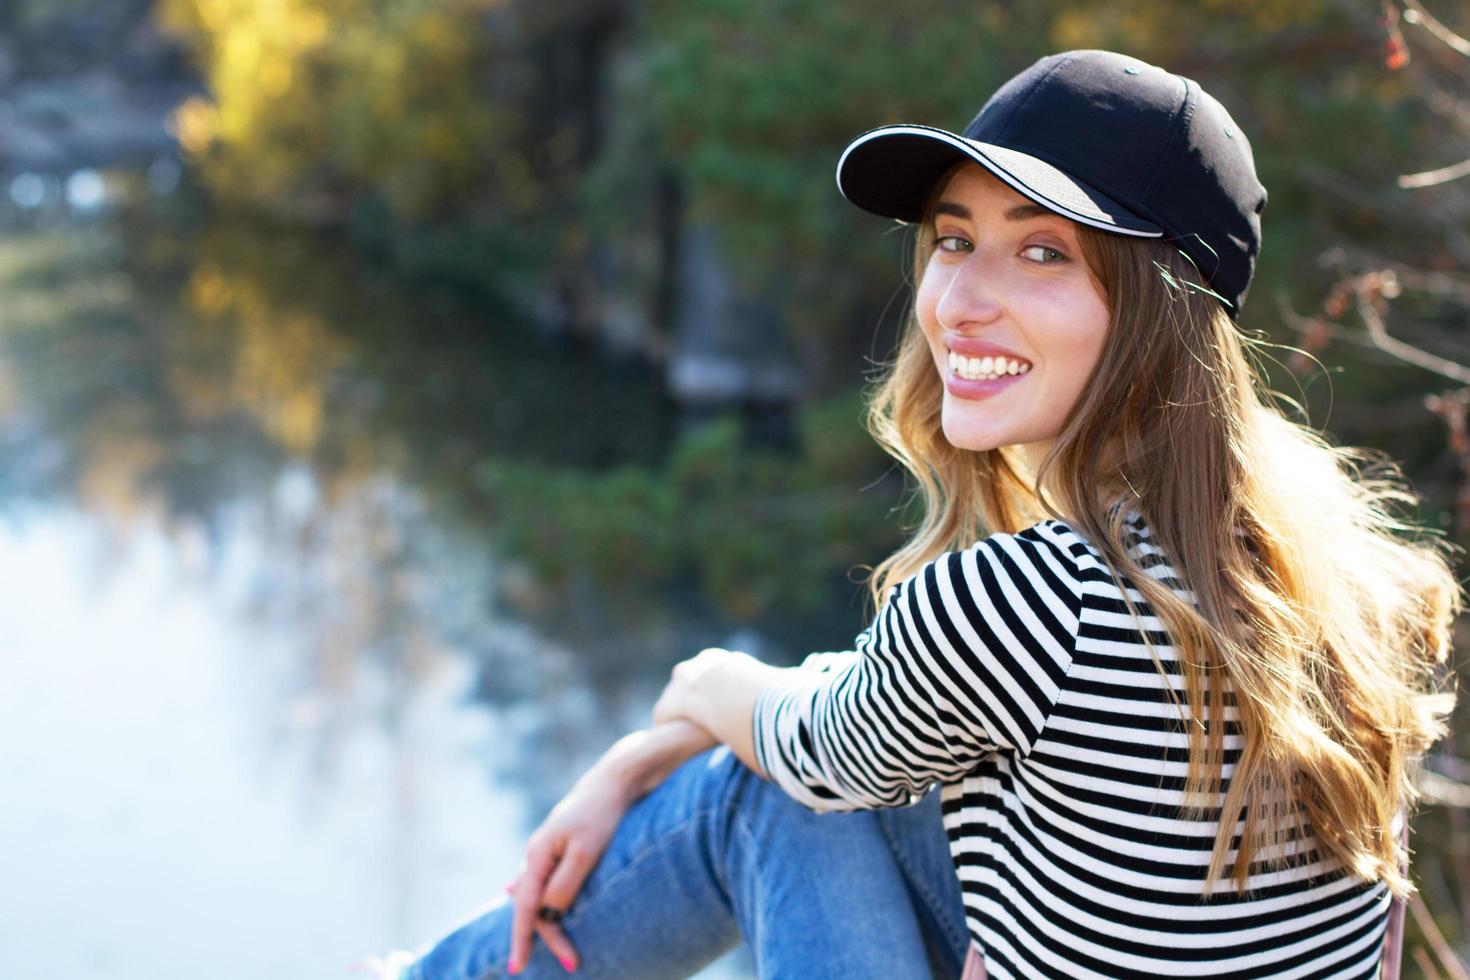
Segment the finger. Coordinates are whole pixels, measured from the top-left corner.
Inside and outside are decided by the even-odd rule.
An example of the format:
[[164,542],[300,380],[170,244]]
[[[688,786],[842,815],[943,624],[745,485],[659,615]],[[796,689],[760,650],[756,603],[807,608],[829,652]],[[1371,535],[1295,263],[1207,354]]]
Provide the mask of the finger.
[[535,925],[535,916],[540,903],[539,888],[535,883],[523,881],[517,890],[512,900],[513,910],[510,950],[507,967],[509,973],[518,973],[528,961]]
[[569,910],[588,876],[600,858],[600,849],[594,849],[574,841],[569,843],[556,867],[548,878],[542,896],[541,904],[564,912]]
[[514,894],[510,957],[507,965],[509,972],[516,973],[523,968],[529,959],[531,944],[537,913],[542,903],[541,895],[545,880],[554,866],[556,859],[549,848],[533,844],[527,855],[527,865]]
[[568,972],[575,971],[580,964],[576,951],[560,925],[537,919],[536,932]]

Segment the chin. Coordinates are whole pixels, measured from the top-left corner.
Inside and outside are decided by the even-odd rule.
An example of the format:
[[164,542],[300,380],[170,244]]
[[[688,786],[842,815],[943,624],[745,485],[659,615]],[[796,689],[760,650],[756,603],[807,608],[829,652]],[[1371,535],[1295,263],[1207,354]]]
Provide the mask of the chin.
[[943,432],[947,441],[956,448],[978,452],[997,449],[1004,443],[993,437],[987,437],[983,434],[967,431],[962,428],[943,426]]

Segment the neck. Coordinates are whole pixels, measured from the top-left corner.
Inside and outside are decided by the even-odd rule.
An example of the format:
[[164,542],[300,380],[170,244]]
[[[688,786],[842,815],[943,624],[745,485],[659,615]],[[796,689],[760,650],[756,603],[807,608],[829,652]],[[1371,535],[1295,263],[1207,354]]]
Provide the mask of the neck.
[[[1020,478],[1030,486],[1035,487],[1037,474],[1044,459],[1055,443],[1054,439],[1039,442],[1013,445],[1003,448],[1007,461]],[[1119,469],[1116,439],[1111,439],[1098,449],[1099,459],[1098,476],[1103,479],[1111,481],[1118,477]],[[1117,494],[1110,494],[1105,509],[1110,510],[1120,505],[1130,508],[1136,507],[1138,503],[1137,495],[1123,483],[1119,483]],[[1049,483],[1047,487],[1047,497],[1055,506],[1059,506],[1055,483]],[[1055,468],[1048,476],[1054,481],[1056,473]]]
[[1033,477],[1039,470],[1043,460],[1054,444],[1054,440],[1045,440],[1040,442],[1022,444],[1012,447],[1015,457],[1023,463],[1029,475]]

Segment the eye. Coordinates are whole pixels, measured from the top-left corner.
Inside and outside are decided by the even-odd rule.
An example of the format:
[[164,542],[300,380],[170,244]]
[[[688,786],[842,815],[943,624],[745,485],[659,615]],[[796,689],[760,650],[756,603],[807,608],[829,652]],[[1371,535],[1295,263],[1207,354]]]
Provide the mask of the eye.
[[958,247],[947,247],[946,243],[953,242],[960,243],[965,248],[973,248],[973,243],[966,239],[956,236],[941,236],[935,239],[935,247],[940,251],[953,252],[957,252],[962,250]]
[[1049,264],[1068,260],[1065,254],[1054,248],[1041,245],[1033,245],[1025,248],[1021,254],[1031,260],[1043,264]]

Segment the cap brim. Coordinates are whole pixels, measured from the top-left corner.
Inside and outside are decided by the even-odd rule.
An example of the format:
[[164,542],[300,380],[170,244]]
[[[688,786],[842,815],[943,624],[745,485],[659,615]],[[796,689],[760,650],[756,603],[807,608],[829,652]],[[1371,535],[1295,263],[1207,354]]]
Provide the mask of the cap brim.
[[908,222],[920,221],[924,204],[939,177],[960,158],[973,160],[1020,193],[1062,216],[1102,230],[1138,237],[1161,237],[1164,230],[1039,158],[997,145],[972,140],[942,129],[915,124],[883,126],[863,134],[850,143],[839,160],[836,177],[839,191],[854,204],[870,212]]

